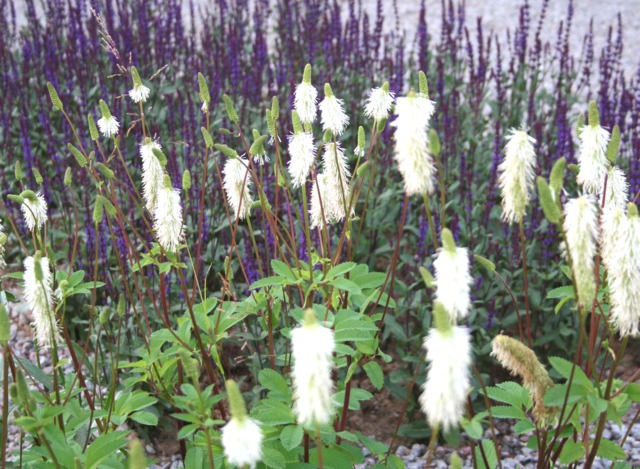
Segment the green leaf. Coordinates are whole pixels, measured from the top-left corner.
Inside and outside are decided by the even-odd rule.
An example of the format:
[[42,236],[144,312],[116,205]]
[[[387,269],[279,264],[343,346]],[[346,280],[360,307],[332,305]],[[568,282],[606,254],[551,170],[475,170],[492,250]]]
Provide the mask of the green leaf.
[[290,401],[290,389],[284,377],[272,369],[264,369],[259,372],[258,379],[261,385],[272,392],[269,395],[270,398],[278,399],[286,401]]
[[512,406],[491,406],[491,413],[494,418],[512,418],[520,420],[526,419],[526,415],[520,408]]
[[560,454],[559,459],[560,463],[565,464],[569,464],[574,462],[581,458],[585,454],[584,444],[580,442],[576,442],[569,440],[565,444]]
[[144,425],[155,426],[158,424],[158,417],[154,414],[148,411],[139,411],[130,415],[129,418],[139,423]]
[[378,363],[374,361],[370,361],[363,366],[364,370],[372,384],[375,388],[379,390],[383,388],[384,382],[384,375],[382,369]]
[[357,264],[353,262],[344,262],[346,263],[339,264],[331,268],[327,273],[325,277],[327,280],[335,278],[335,277],[343,275],[348,272],[354,269]]
[[86,452],[86,460],[85,467],[88,469],[96,468],[102,461],[119,449],[125,446],[127,443],[125,436],[131,432],[126,431],[113,431],[113,432],[99,435],[88,448]]
[[483,434],[482,429],[482,425],[476,419],[466,422],[468,423],[463,423],[462,427],[469,437],[473,439],[481,439]]
[[195,446],[190,448],[187,452],[186,457],[184,463],[185,467],[192,469],[205,469],[205,456],[204,449],[200,447]]
[[353,294],[361,294],[362,292],[360,287],[354,282],[348,279],[344,278],[338,278],[330,282],[331,285],[340,290],[346,291]]
[[274,469],[285,469],[286,465],[286,460],[283,454],[276,450],[272,448],[267,447],[263,447],[262,452],[262,462],[268,467]]
[[280,276],[270,276],[259,280],[250,285],[250,289],[254,289],[263,288],[269,286],[281,285],[289,283],[287,279]]
[[272,260],[271,263],[272,270],[278,275],[287,279],[293,283],[297,280],[297,278],[294,272],[290,266],[281,261],[276,260]]
[[303,428],[297,425],[289,425],[284,427],[280,435],[280,440],[282,444],[285,449],[290,451],[299,446],[302,441],[303,435],[304,433]]
[[569,297],[571,298],[574,297],[574,291],[573,286],[569,285],[570,286],[564,286],[555,288],[550,291],[547,295],[546,299],[553,299]]
[[582,385],[591,390],[593,390],[593,385],[591,381],[580,367],[576,365],[576,366],[571,362],[563,358],[557,357],[550,357],[549,361],[553,368],[563,377],[568,380],[570,378],[572,370],[575,368],[574,373],[573,380],[574,383]]
[[[567,391],[567,384],[559,384],[550,389],[544,396],[544,404],[551,407],[563,407],[564,402]],[[569,404],[573,404],[585,398],[588,393],[589,395],[589,389],[582,385],[574,383],[571,387],[567,402]]]
[[479,447],[475,448],[477,467],[480,469],[495,469],[498,461],[494,444],[491,440],[484,440],[481,442],[489,466],[486,465],[483,457]]
[[519,420],[513,427],[514,432],[518,434],[521,434],[531,432],[535,430],[535,427],[531,421],[522,419],[524,420]]
[[[609,460],[626,459],[626,454],[624,450],[617,444],[612,441],[605,439],[601,439],[596,455]],[[593,439],[592,442],[593,445]]]
[[44,373],[41,369],[36,366],[31,362],[21,357],[14,355],[14,356],[33,378],[42,385],[49,390],[53,389],[53,382],[52,377]]
[[270,426],[289,424],[294,423],[295,419],[292,410],[290,406],[279,401],[271,399],[265,399],[252,409],[251,415],[261,422]]

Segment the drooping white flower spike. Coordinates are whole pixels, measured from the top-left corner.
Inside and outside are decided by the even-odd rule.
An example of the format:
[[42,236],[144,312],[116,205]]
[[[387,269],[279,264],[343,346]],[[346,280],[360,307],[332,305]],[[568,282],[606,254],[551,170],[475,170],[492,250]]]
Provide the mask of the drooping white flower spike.
[[298,113],[302,124],[311,124],[315,121],[317,110],[316,102],[317,100],[317,91],[311,82],[312,69],[310,64],[306,64],[304,71],[302,83],[296,85],[296,89],[294,95],[294,108]]
[[163,185],[158,191],[157,204],[154,213],[154,229],[160,245],[167,251],[172,252],[176,252],[182,241],[184,236],[184,231],[180,199],[179,190],[172,187],[170,177],[165,174]]
[[564,211],[565,216],[564,223],[564,229],[566,234],[567,246],[571,261],[571,267],[574,274],[578,295],[579,305],[584,308],[590,308],[595,295],[594,260],[598,238],[598,228],[597,211],[593,195],[584,195],[577,198],[571,199],[565,204]]
[[619,233],[615,240],[614,251],[612,255],[612,261],[608,267],[611,308],[611,321],[622,337],[629,336],[635,337],[639,334],[640,310],[640,220],[636,204],[628,203],[628,218],[624,218],[619,229]]
[[435,187],[434,179],[436,171],[432,156],[429,151],[428,134],[430,119],[434,112],[434,103],[420,94],[410,92],[407,97],[400,97],[396,99],[395,113],[397,117],[390,125],[396,128],[394,135],[395,142],[394,157],[398,165],[398,169],[403,177],[406,195],[417,195],[432,194]]
[[455,324],[466,317],[471,306],[470,291],[472,280],[470,273],[468,250],[462,247],[456,247],[453,235],[449,229],[444,228],[441,233],[442,247],[439,251],[434,262],[436,289],[436,299],[441,302]]
[[7,240],[8,239],[6,233],[5,235],[4,229],[1,223],[0,224],[0,268],[5,268],[6,266],[5,253],[5,248]]
[[39,192],[36,194],[31,191],[24,191],[21,195],[23,198],[23,202],[21,205],[21,210],[23,214],[25,222],[29,230],[33,232],[35,230],[33,229],[40,230],[47,221],[48,217],[47,212],[47,204],[43,195]]
[[100,100],[100,108],[102,116],[97,123],[100,131],[104,136],[108,138],[117,134],[120,126],[117,120],[112,115],[106,103],[102,100]]
[[321,119],[324,131],[330,130],[335,136],[340,136],[344,131],[349,122],[349,118],[345,113],[343,107],[343,100],[336,98],[332,91],[330,84],[326,82],[324,89],[325,99],[320,103]]
[[289,137],[289,147],[290,159],[288,165],[288,171],[291,176],[293,188],[297,188],[302,186],[308,176],[316,154],[316,149],[313,140],[313,136],[311,132],[304,132],[298,112],[294,110],[292,114],[293,127],[294,131]]
[[39,251],[32,257],[27,257],[24,262],[24,297],[27,304],[33,313],[35,333],[39,347],[47,347],[51,346],[53,342],[58,343],[62,341],[57,320],[55,313],[52,292],[52,284],[53,280],[50,269],[49,260],[47,257],[42,257]]
[[609,163],[606,157],[606,149],[610,138],[610,134],[607,130],[600,126],[599,116],[596,104],[593,101],[589,103],[589,122],[581,128],[579,136],[580,142],[580,150],[578,156],[579,170],[577,181],[586,193],[599,194],[604,183],[605,176],[609,167]]
[[135,66],[131,66],[131,71],[133,82],[133,88],[129,92],[130,97],[134,103],[146,102],[148,98],[150,93],[150,89],[143,84]]
[[388,118],[394,99],[394,93],[389,91],[389,83],[385,82],[381,87],[372,89],[366,102],[364,112],[366,116],[376,121],[380,121]]
[[259,425],[254,419],[248,417],[244,401],[237,384],[231,380],[226,381],[226,387],[231,414],[231,418],[227,424],[221,429],[224,455],[228,463],[236,466],[240,468],[248,467],[254,469],[259,461],[262,459],[262,442],[264,437]]
[[435,430],[441,428],[445,433],[457,426],[464,415],[464,409],[467,395],[471,389],[469,373],[469,368],[472,362],[470,337],[467,327],[453,326],[445,308],[440,301],[435,301],[434,306],[434,317],[435,327],[431,329],[423,344],[426,351],[426,358],[428,365],[427,380],[423,387],[423,392],[419,399],[422,411],[426,414],[429,425]]
[[511,129],[507,139],[507,144],[505,148],[505,158],[499,166],[499,184],[502,194],[502,213],[504,221],[510,224],[517,223],[523,219],[533,186],[535,177],[536,157],[534,148],[535,140],[523,130]]
[[240,157],[230,158],[226,161],[223,171],[224,174],[223,183],[229,204],[233,211],[235,218],[242,220],[250,214],[250,210],[253,200],[251,195],[250,188],[252,182],[250,174],[248,175],[249,161]]
[[291,331],[292,353],[294,363],[292,372],[294,392],[294,410],[298,423],[311,428],[315,425],[323,425],[331,422],[334,408],[331,397],[333,388],[331,373],[333,366],[332,356],[335,346],[333,331],[319,324],[313,311],[309,309],[305,311],[303,324]]
[[351,175],[347,163],[347,158],[339,142],[329,142],[324,145],[323,160],[323,173],[317,176],[317,183],[313,186],[310,214],[312,228],[321,226],[323,222],[322,212],[327,223],[332,223],[344,220],[350,204],[350,187],[349,182]]
[[159,190],[164,186],[164,172],[161,164],[153,150],[161,150],[161,144],[147,137],[140,147],[140,154],[142,161],[142,195],[145,201],[147,208],[152,215],[157,205],[158,194]]
[[[604,210],[608,210],[614,207],[624,210],[628,202],[628,195],[629,185],[623,171],[619,167],[615,166],[609,169],[606,180],[607,182],[605,188],[604,195],[605,199]],[[603,194],[599,193],[599,201],[601,201]]]

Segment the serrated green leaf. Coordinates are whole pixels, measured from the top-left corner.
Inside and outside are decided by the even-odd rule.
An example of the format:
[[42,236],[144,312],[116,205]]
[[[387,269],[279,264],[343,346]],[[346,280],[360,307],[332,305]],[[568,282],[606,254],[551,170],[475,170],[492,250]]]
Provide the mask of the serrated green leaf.
[[301,444],[304,433],[303,428],[297,425],[289,425],[285,426],[280,434],[280,440],[282,444],[285,449],[290,451],[297,447]]
[[372,384],[378,390],[382,389],[384,382],[384,374],[381,367],[378,363],[374,361],[370,361],[365,364],[363,368]]
[[[612,441],[602,438],[600,444],[597,450],[597,456],[610,460],[626,459],[626,453],[619,445]],[[593,440],[590,442],[593,444]]]
[[584,445],[582,442],[576,442],[569,440],[565,444],[560,454],[559,459],[560,463],[565,464],[569,464],[574,462],[578,460],[583,456],[585,452]]

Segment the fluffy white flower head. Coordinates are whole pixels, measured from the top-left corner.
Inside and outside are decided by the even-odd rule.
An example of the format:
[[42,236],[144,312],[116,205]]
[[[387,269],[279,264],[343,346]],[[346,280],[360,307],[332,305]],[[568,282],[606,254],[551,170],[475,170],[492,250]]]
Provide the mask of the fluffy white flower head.
[[229,158],[225,164],[223,171],[224,175],[223,182],[228,201],[236,218],[241,220],[250,214],[250,207],[253,201],[250,191],[251,181],[251,177],[248,173],[248,167],[249,163],[246,159],[238,158]]
[[150,92],[149,88],[142,84],[137,84],[129,91],[129,95],[133,102],[137,103],[144,102],[148,99]]
[[436,298],[445,308],[455,324],[467,316],[471,305],[470,294],[470,288],[472,281],[470,273],[468,252],[466,248],[456,247],[451,231],[445,228],[441,235],[443,247],[438,253],[434,262],[436,289]]
[[55,313],[52,292],[52,285],[53,279],[50,270],[49,259],[36,254],[35,257],[27,257],[24,262],[24,298],[28,306],[33,312],[35,333],[39,346],[48,347],[52,345],[52,341],[59,343],[62,341],[57,320]]
[[120,126],[117,120],[112,116],[108,107],[104,101],[100,99],[100,107],[102,116],[97,123],[100,131],[104,136],[108,138],[118,133],[119,127]]
[[618,250],[625,231],[627,223],[625,210],[614,206],[608,206],[602,213],[602,235],[600,238],[600,244],[602,261],[607,270],[614,268],[617,261]]
[[397,117],[390,125],[396,128],[394,135],[395,142],[394,157],[398,165],[398,169],[403,177],[406,195],[420,195],[433,193],[434,187],[435,168],[432,156],[429,152],[428,139],[429,121],[434,111],[434,103],[428,99],[420,95],[411,94],[410,96],[397,98],[395,110]]
[[365,115],[368,117],[378,121],[388,118],[394,99],[394,93],[389,91],[389,83],[385,82],[382,87],[372,89],[366,102],[364,110]]
[[302,124],[311,124],[315,121],[317,110],[316,102],[318,93],[314,86],[311,83],[311,65],[307,64],[304,70],[303,80],[302,83],[296,85],[296,89],[294,95],[294,108],[298,113]]
[[598,125],[584,125],[580,134],[580,150],[578,156],[579,167],[580,169],[577,177],[577,181],[586,193],[599,193],[604,182],[604,179],[608,169],[609,164],[606,158],[606,148],[611,134],[606,130]]
[[595,294],[594,263],[594,257],[596,250],[596,244],[598,240],[598,228],[597,211],[593,195],[584,195],[578,198],[571,199],[565,204],[564,211],[565,215],[564,226],[570,258],[578,292],[579,302],[582,307],[591,307]]
[[[625,209],[628,201],[628,193],[629,187],[624,172],[617,166],[609,169],[604,193],[605,201],[604,207],[605,211],[612,207],[616,207],[623,210]],[[598,200],[601,201],[603,196],[602,191],[600,191]]]
[[350,203],[350,192],[349,179],[351,175],[347,165],[347,159],[339,143],[325,143],[323,158],[323,173],[317,176],[317,183],[313,188],[310,212],[312,229],[323,224],[322,213],[327,223],[332,223],[344,220]]
[[255,468],[257,464],[262,458],[262,447],[263,435],[259,425],[252,419],[246,415],[246,409],[240,392],[236,383],[230,380],[227,383],[227,391],[229,399],[231,411],[231,420],[221,429],[223,450],[227,462],[240,468],[246,467]]
[[147,138],[144,143],[140,146],[140,154],[142,161],[142,194],[149,212],[153,213],[157,204],[158,194],[164,183],[164,172],[160,162],[153,152],[153,150],[161,150],[161,145],[156,141]]
[[312,133],[303,131],[301,121],[298,113],[294,110],[292,114],[294,133],[288,137],[290,158],[288,165],[288,171],[292,179],[292,183],[294,188],[300,187],[305,183],[316,156],[316,149],[313,141],[313,137]]
[[534,148],[535,140],[522,130],[511,129],[507,139],[507,144],[505,148],[505,158],[498,168],[500,172],[499,183],[502,194],[502,209],[503,219],[510,224],[521,221],[524,216],[527,204],[528,204],[535,176],[536,158]]
[[167,251],[172,252],[176,252],[183,239],[184,232],[180,199],[179,190],[172,188],[167,175],[163,186],[158,192],[157,205],[154,211],[154,229],[160,245]]
[[343,101],[335,97],[330,86],[327,82],[325,85],[325,97],[320,104],[321,118],[323,130],[330,130],[336,137],[342,134],[348,124],[349,120],[343,109]]
[[47,204],[43,195],[39,192],[31,196],[25,197],[21,207],[25,222],[30,231],[34,231],[34,229],[40,230],[47,221],[48,217],[47,212]]
[[319,324],[312,310],[306,310],[303,325],[291,331],[291,340],[293,360],[294,412],[299,423],[312,428],[315,424],[322,425],[329,423],[333,416],[334,407],[331,399],[333,387],[333,383],[331,379],[331,371],[333,367],[332,356],[335,346],[333,331]]
[[436,302],[434,313],[438,327],[431,329],[423,344],[426,351],[426,358],[428,365],[427,379],[419,400],[423,411],[426,415],[429,425],[433,428],[440,427],[446,432],[457,427],[464,414],[464,408],[467,395],[470,389],[469,368],[471,361],[471,348],[469,332],[466,328],[458,326],[451,326],[444,307]]

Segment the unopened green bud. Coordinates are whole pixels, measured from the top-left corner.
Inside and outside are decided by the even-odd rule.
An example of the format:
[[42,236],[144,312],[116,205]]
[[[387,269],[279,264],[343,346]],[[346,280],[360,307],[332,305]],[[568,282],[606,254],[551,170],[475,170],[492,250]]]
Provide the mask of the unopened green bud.
[[108,120],[112,118],[112,115],[110,111],[108,106],[105,101],[101,99],[99,102],[99,106],[101,111],[102,117]]
[[69,150],[72,154],[76,160],[80,167],[85,167],[87,164],[87,160],[83,154],[76,147],[70,143],[68,143],[67,146]]
[[63,105],[54,86],[49,82],[47,82],[47,86],[50,98],[54,109],[58,111],[62,111],[63,109]]
[[376,128],[378,133],[380,133],[384,130],[388,119],[387,118],[383,118],[378,121],[377,122],[377,126]]
[[606,151],[606,158],[610,161],[612,165],[615,164],[618,154],[620,146],[621,136],[619,126],[615,125],[612,131],[611,135]]
[[425,74],[423,71],[419,71],[419,91],[422,96],[427,99],[429,99],[429,92],[427,79]]
[[419,271],[424,282],[426,287],[432,289],[430,288],[434,288],[435,284],[435,280],[433,276],[429,270],[422,266],[419,266]]
[[96,199],[94,206],[93,212],[93,216],[92,216],[94,224],[97,225],[101,224],[103,218],[104,206],[103,208],[102,198],[99,196],[97,196]]
[[134,86],[141,86],[142,82],[136,67],[135,66],[131,66],[131,71],[132,79]]
[[601,125],[600,124],[600,118],[598,109],[597,105],[595,101],[591,101],[590,103],[589,101],[588,112],[588,124],[593,127]]
[[368,160],[367,160],[357,168],[357,176],[360,177],[369,169],[370,165],[370,161]]
[[567,167],[571,172],[572,174],[576,176],[578,175],[580,171],[580,167],[576,164],[570,163],[572,164],[568,164]]
[[12,401],[15,402],[19,402],[19,396],[18,387],[16,383],[11,383],[9,386],[9,395]]
[[545,179],[543,177],[539,176],[536,181],[538,190],[538,195],[544,214],[548,221],[554,224],[559,224],[561,217],[560,209],[557,204],[553,199],[551,190]]
[[183,173],[182,178],[182,188],[184,192],[186,192],[191,188],[192,184],[191,176],[189,170],[185,170]]
[[99,134],[98,129],[94,120],[90,113],[87,116],[87,120],[90,134],[91,138],[93,141],[97,141],[99,138]]
[[307,64],[304,69],[303,76],[303,80],[302,82],[307,84],[311,84],[312,78],[312,66],[309,64]]
[[225,384],[226,384],[227,395],[232,418],[242,421],[246,418],[247,413],[245,403],[239,388],[236,382],[232,380],[227,380]]
[[24,203],[24,199],[22,196],[13,194],[9,194],[8,197],[11,200],[15,202],[20,205]]
[[452,254],[456,254],[456,246],[454,238],[452,233],[449,229],[443,228],[441,233],[441,237],[442,243],[444,250]]
[[229,130],[225,128],[219,128],[218,131],[220,133],[223,135],[229,136],[232,135],[232,132]]
[[451,318],[444,305],[440,301],[436,300],[433,306],[433,320],[436,328],[440,333],[445,334],[449,334],[452,329]]
[[35,180],[38,185],[42,185],[43,183],[43,178],[39,170],[35,167],[33,167],[32,170],[34,177]]
[[232,101],[230,97],[226,94],[224,94],[223,99],[228,117],[231,122],[237,124],[239,121],[239,117],[235,109]]
[[554,164],[551,171],[550,176],[549,185],[554,194],[557,199],[563,187],[564,172],[566,165],[566,160],[564,157],[557,160]]
[[24,405],[22,406],[28,407],[30,398],[30,394],[26,380],[23,372],[21,368],[16,367],[16,380],[18,399],[16,399]]
[[201,102],[208,104],[210,101],[210,95],[207,83],[206,82],[204,75],[202,73],[198,73],[199,94]]
[[457,453],[453,453],[451,456],[450,461],[450,469],[462,469],[463,465],[462,461],[460,457]]
[[273,119],[276,123],[279,116],[279,101],[277,97],[273,95],[272,100],[271,115]]
[[164,188],[167,189],[172,189],[172,184],[170,176],[167,174],[165,174],[163,178]]
[[328,129],[324,132],[323,137],[323,142],[325,143],[329,143],[332,141],[333,137],[333,132],[329,129]]
[[124,315],[126,311],[126,302],[124,294],[120,294],[118,300],[117,308],[117,312],[120,317],[124,316]]
[[303,318],[303,325],[307,327],[312,326],[318,322],[315,313],[312,308],[307,308],[305,311]]
[[238,155],[236,151],[224,144],[215,144],[214,147],[218,150],[224,155],[229,158],[238,158]]
[[252,156],[255,155],[261,155],[265,153],[264,147],[264,143],[268,140],[268,136],[266,135],[260,136],[260,135],[256,130],[256,133],[254,133],[254,139],[256,134],[257,133],[258,137],[255,140],[250,148],[250,153]]
[[324,91],[325,97],[331,97],[334,95],[330,84],[329,83],[325,83],[324,87]]
[[302,124],[298,113],[295,109],[292,112],[292,121],[294,132],[294,134],[302,133],[303,131]]
[[32,202],[36,202],[37,201],[37,197],[35,193],[33,191],[29,190],[25,190],[19,195],[24,199],[28,199]]
[[106,325],[109,319],[110,313],[111,313],[111,309],[107,306],[101,312],[99,316],[99,321],[102,326]]
[[363,127],[359,125],[358,132],[357,145],[360,149],[364,151],[366,144],[366,140],[365,131]]
[[432,128],[429,132],[429,149],[431,153],[434,157],[439,157],[441,150],[441,143],[437,132]]
[[63,181],[64,185],[68,187],[71,186],[72,182],[72,171],[70,167],[67,167],[67,168],[64,175],[64,179]]
[[199,365],[197,360],[192,357],[193,356],[184,349],[179,351],[180,360],[182,364],[184,371],[185,375],[189,378],[192,383],[197,386],[199,381]]
[[99,162],[95,164],[95,165],[99,172],[107,179],[112,179],[115,177],[115,173],[103,163]]
[[128,465],[128,469],[147,469],[146,455],[144,446],[140,440],[136,438],[131,441],[129,448]]
[[627,205],[628,217],[630,218],[637,217],[638,215],[638,209],[635,203],[631,202],[630,201]]
[[160,164],[162,168],[165,168],[167,164],[167,158],[163,152],[161,151],[163,150],[154,147],[153,149],[152,147],[152,152],[157,159]]
[[266,118],[268,131],[270,135],[274,138],[275,138],[276,129],[275,126],[275,120],[273,119],[271,111],[267,110],[266,111]]
[[109,199],[99,194],[96,197],[100,199],[102,204],[104,208],[107,212],[112,217],[116,215],[117,211],[115,207]]
[[16,181],[19,182],[23,179],[23,177],[22,164],[20,160],[16,160],[14,167],[14,172]]
[[494,263],[488,259],[484,257],[477,254],[474,254],[474,258],[476,262],[489,272],[491,273],[495,272],[496,268]]
[[39,282],[43,281],[44,277],[43,269],[42,268],[41,261],[42,255],[40,251],[37,251],[34,256],[33,262],[34,266],[34,272],[36,280]]
[[384,90],[387,94],[389,92],[390,86],[389,82],[387,81],[385,81],[382,86],[383,92]]
[[0,303],[0,344],[6,345],[10,338],[10,330],[11,324],[6,309],[4,305]]
[[209,132],[205,127],[201,127],[201,131],[204,139],[206,148],[211,148],[213,145],[213,140]]

